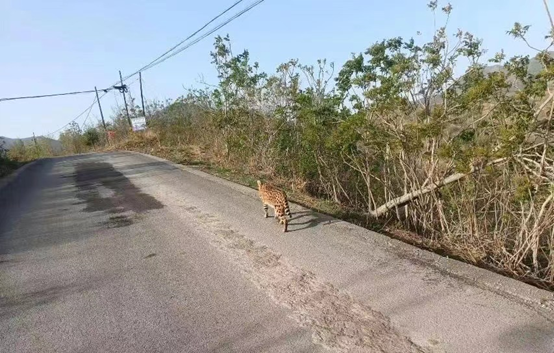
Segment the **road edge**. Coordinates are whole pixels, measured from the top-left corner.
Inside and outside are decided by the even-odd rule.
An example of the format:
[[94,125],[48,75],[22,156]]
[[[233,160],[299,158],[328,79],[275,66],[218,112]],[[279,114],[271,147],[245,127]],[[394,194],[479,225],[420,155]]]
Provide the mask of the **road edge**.
[[[433,252],[415,246],[342,220],[332,217],[291,202],[295,207],[314,212],[322,216],[334,218],[338,223],[348,224],[348,226],[364,233],[365,239],[383,245],[397,255],[401,252],[404,258],[409,254],[409,260],[422,266],[430,267],[441,273],[454,279],[501,296],[509,300],[515,301],[535,311],[549,321],[554,323],[554,293],[531,285],[513,278],[451,258],[442,256]],[[175,163],[163,158],[135,151],[120,151],[122,152],[141,155],[159,161],[163,162],[180,169],[208,179],[217,183],[225,185],[248,196],[257,197],[255,189],[225,179],[208,173],[193,167]]]
[[29,167],[32,165],[37,163],[39,161],[44,159],[40,158],[27,163],[10,174],[1,179],[0,180],[0,192],[10,184],[21,174]]

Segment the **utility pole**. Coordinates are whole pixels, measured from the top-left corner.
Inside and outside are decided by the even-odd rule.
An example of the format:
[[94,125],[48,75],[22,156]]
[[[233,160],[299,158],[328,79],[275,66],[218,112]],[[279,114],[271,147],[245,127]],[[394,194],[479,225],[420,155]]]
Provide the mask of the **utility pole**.
[[140,88],[141,100],[143,112],[143,115],[146,119],[146,114],[144,102],[143,91],[142,76],[140,70],[139,72],[139,76]]
[[106,131],[107,134],[107,130],[103,114],[98,93],[96,86],[95,85],[95,89],[97,101],[101,117],[103,126],[105,131]]
[[132,130],[132,123],[130,117],[127,103],[125,93],[125,88],[123,82],[121,71],[119,71],[120,80],[122,89],[121,90],[123,97],[125,105],[126,113],[129,125],[131,125],[130,126]]
[[40,153],[41,154],[39,150],[39,146],[37,140],[35,136],[35,134],[33,131],[33,138],[35,149],[34,148],[37,158],[40,157]]

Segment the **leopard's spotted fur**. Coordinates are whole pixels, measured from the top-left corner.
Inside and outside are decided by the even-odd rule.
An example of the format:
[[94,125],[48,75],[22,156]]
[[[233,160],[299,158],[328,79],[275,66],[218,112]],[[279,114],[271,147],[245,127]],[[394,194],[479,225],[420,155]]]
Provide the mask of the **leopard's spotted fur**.
[[257,181],[258,187],[258,192],[263,204],[264,215],[267,219],[268,215],[268,206],[271,206],[274,210],[274,218],[278,219],[281,224],[284,224],[283,232],[287,232],[288,222],[285,214],[292,218],[289,206],[287,197],[285,192],[271,185],[262,182],[259,180]]

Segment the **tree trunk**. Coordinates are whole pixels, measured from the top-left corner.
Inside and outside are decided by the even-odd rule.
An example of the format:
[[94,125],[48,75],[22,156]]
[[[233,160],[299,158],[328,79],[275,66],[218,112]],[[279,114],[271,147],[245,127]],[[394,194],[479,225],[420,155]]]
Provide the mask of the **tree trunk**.
[[[449,176],[439,182],[412,192],[406,194],[391,200],[372,211],[367,212],[372,216],[376,218],[380,217],[386,214],[390,211],[406,204],[423,195],[424,195],[444,186],[459,180],[483,168],[478,168],[472,167],[468,173],[457,173]],[[499,164],[507,160],[507,158],[500,158],[485,164],[488,166]]]

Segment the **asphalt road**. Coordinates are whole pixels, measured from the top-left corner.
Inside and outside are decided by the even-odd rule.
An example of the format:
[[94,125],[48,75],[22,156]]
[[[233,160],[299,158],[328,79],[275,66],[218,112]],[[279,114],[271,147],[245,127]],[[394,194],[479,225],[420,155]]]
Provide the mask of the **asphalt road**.
[[263,209],[255,191],[208,175],[191,168],[182,168],[151,157],[129,153],[111,153],[42,160],[32,164],[0,192],[0,352],[317,352],[330,351],[375,352],[554,352],[554,295],[504,277],[431,254],[292,204],[293,219],[286,234],[273,218],[263,219]]

